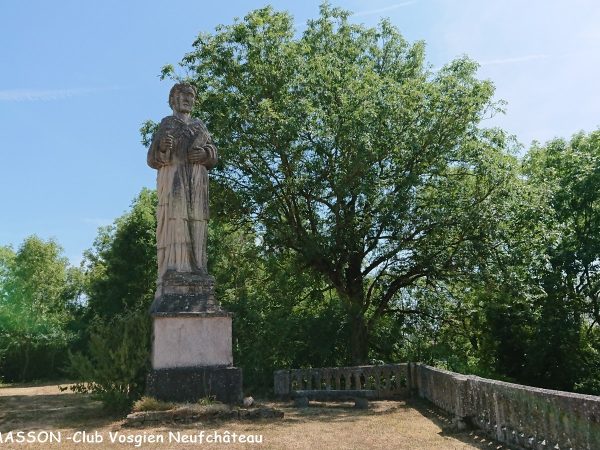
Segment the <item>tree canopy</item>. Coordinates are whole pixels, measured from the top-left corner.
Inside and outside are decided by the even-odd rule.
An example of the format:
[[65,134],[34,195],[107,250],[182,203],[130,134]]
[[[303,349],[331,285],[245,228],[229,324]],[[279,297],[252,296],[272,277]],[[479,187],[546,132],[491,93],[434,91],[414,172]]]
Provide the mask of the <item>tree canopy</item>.
[[[233,347],[235,364],[243,368],[246,392],[259,394],[271,386],[273,370],[288,367],[320,367],[384,361],[421,361],[451,370],[550,388],[600,395],[600,131],[533,144],[525,155],[517,156],[520,148],[502,129],[485,129],[485,119],[499,111],[491,81],[478,79],[476,62],[461,57],[436,70],[426,64],[423,42],[408,43],[387,20],[374,28],[349,23],[349,13],[325,4],[303,33],[295,33],[293,17],[266,7],[209,34],[201,34],[180,64],[199,93],[194,114],[206,122],[222,155],[220,165],[212,172],[208,248],[210,273],[216,277],[217,299],[234,314]],[[144,392],[151,331],[148,307],[154,295],[156,275],[156,194],[144,188],[127,211],[109,227],[102,227],[80,270],[69,266],[57,243],[30,236],[17,250],[0,246],[0,369],[3,380],[56,376],[71,350],[71,371],[80,381],[74,389],[95,394],[110,407],[125,410]],[[154,125],[149,121],[142,127],[143,141],[148,144]],[[164,66],[161,76],[177,78],[173,66]]]
[[47,377],[58,376],[66,359],[66,349],[76,338],[76,330],[72,327],[74,319],[81,305],[79,301],[83,286],[83,277],[79,270],[70,266],[67,260],[62,254],[62,248],[53,240],[45,241],[35,236],[29,236],[15,252],[9,247],[0,247],[0,367],[2,371],[2,377],[8,380],[26,380],[42,376]]
[[462,57],[435,71],[426,65],[422,41],[410,45],[390,23],[384,20],[376,29],[350,23],[348,12],[323,4],[318,19],[309,21],[306,31],[296,38],[292,16],[266,8],[254,11],[233,25],[219,27],[214,35],[201,34],[181,63],[200,92],[196,113],[207,122],[226,163],[217,169],[216,179],[224,194],[224,212],[235,218],[252,222],[269,249],[292,249],[299,268],[319,272],[339,296],[352,328],[352,361],[367,362],[369,333],[382,316],[402,308],[402,290],[417,283],[444,279],[474,268],[477,256],[494,244],[493,230],[503,217],[504,199],[515,178],[516,160],[507,153],[511,143],[502,131],[481,129],[481,120],[496,111],[491,82],[476,78],[477,64]]

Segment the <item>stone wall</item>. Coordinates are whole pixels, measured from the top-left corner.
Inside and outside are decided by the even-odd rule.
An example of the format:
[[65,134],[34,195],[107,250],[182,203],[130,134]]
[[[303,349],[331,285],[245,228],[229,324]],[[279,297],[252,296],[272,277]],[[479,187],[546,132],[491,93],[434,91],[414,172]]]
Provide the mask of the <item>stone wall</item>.
[[388,364],[384,365],[324,368],[288,369],[274,371],[274,393],[280,397],[288,397],[296,391],[313,391],[317,390],[332,391],[373,391],[373,398],[392,398],[408,393],[410,383],[407,363],[401,364]]
[[409,369],[412,391],[453,415],[458,426],[469,424],[485,431],[490,437],[507,444],[527,449],[578,449],[595,450],[600,449],[600,397],[536,388],[503,382],[472,376],[466,376],[434,368],[421,364],[410,364]]
[[419,364],[410,364],[411,380],[411,390],[420,397],[428,400],[440,408],[449,413],[455,418],[455,423],[459,428],[463,428],[467,424],[461,419],[468,416],[467,405],[465,401],[467,397],[467,388],[468,376],[433,368]]

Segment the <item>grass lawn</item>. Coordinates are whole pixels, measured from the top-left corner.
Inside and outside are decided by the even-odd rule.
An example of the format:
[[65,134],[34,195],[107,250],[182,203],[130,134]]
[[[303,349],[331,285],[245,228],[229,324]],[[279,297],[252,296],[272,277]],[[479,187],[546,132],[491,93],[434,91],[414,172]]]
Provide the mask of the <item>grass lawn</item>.
[[[125,428],[122,420],[104,414],[99,403],[84,395],[60,391],[55,384],[0,387],[0,431],[5,440],[9,431],[60,432],[62,443],[0,444],[0,448],[121,449],[136,448],[134,439],[163,437],[164,443],[143,443],[137,448],[177,449],[182,448],[237,449],[241,448],[284,449],[497,449],[504,448],[470,432],[456,433],[447,431],[450,422],[423,403],[382,401],[371,402],[369,410],[355,410],[350,403],[322,403],[303,409],[298,409],[287,403],[267,403],[284,411],[285,417],[280,420],[211,422],[182,425],[167,424],[155,427]],[[262,437],[262,443],[247,444],[206,444],[206,436],[216,433],[223,437],[228,431],[230,438],[235,433]],[[204,432],[203,444],[169,442],[169,432],[192,438]],[[84,429],[92,440],[99,434],[103,443],[76,443],[67,438],[78,438]],[[110,432],[130,441],[123,443],[110,443]]]

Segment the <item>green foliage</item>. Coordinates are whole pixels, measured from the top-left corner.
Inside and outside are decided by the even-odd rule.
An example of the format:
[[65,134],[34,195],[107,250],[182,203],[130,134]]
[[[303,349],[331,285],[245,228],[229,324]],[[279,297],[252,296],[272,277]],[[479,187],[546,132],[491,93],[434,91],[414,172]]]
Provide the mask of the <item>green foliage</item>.
[[198,405],[203,406],[207,406],[214,405],[218,403],[215,399],[214,396],[206,396],[208,397],[203,397],[198,400],[197,403]]
[[219,27],[214,35],[201,35],[181,62],[199,91],[197,114],[203,118],[216,139],[226,165],[217,169],[217,183],[230,187],[232,202],[226,205],[234,218],[252,222],[269,251],[294,252],[295,273],[310,268],[334,291],[350,326],[350,349],[354,363],[367,361],[369,337],[383,317],[390,314],[403,291],[421,280],[444,279],[473,266],[475,257],[487,249],[515,175],[515,160],[505,153],[511,142],[500,130],[480,130],[479,120],[495,111],[492,83],[476,79],[477,64],[465,58],[455,60],[434,74],[424,63],[424,43],[408,44],[389,22],[384,21],[375,29],[349,23],[349,13],[324,4],[317,20],[311,20],[301,38],[294,38],[293,18],[268,7],[251,12],[241,22]]
[[509,214],[498,231],[502,238],[489,257],[479,265],[478,270],[462,281],[446,283],[446,290],[438,294],[430,289],[426,297],[437,305],[444,305],[435,317],[423,317],[422,302],[417,323],[426,331],[413,327],[406,330],[410,338],[416,338],[426,360],[456,370],[470,372],[542,387],[594,394],[600,393],[597,381],[600,374],[598,297],[600,277],[599,205],[600,132],[587,134],[579,133],[568,142],[561,139],[551,141],[543,146],[535,143],[525,158],[518,194],[509,199]]
[[146,309],[151,302],[155,291],[156,273],[156,214],[155,216],[157,197],[154,191],[143,189],[133,203],[131,210],[116,220],[112,226],[101,228],[92,248],[85,253],[85,264],[88,277],[86,292],[88,299],[88,315],[92,317],[96,316],[106,321],[125,311]]
[[156,193],[145,188],[133,202],[131,210],[116,220],[114,225],[100,229],[93,248],[85,253],[85,261],[87,279],[86,292],[87,296],[86,315],[88,338],[88,347],[70,357],[70,372],[82,381],[76,385],[76,391],[92,393],[103,402],[108,409],[121,412],[126,410],[144,393],[149,357],[150,333],[150,320],[148,309],[154,295],[156,275],[156,245],[155,241],[156,217]]
[[76,337],[70,327],[80,308],[79,297],[82,287],[82,276],[79,270],[69,266],[67,259],[62,256],[62,250],[58,244],[51,240],[46,242],[32,235],[25,240],[16,253],[7,247],[0,248],[0,366],[4,380],[19,381],[56,377],[61,374],[60,370],[65,361],[66,350]]
[[346,345],[349,335],[344,313],[334,292],[328,288],[319,275],[309,270],[299,272],[291,252],[276,252],[265,254],[252,229],[236,229],[219,219],[211,221],[209,239],[209,270],[217,278],[217,296],[225,308],[233,313],[234,360],[244,371],[244,384],[247,392],[263,392],[271,388],[273,371],[281,367],[334,366],[347,363],[350,359]]
[[107,409],[116,412],[125,412],[129,410],[134,402],[144,394],[149,359],[150,329],[150,317],[146,311],[136,311],[121,314],[114,317],[109,321],[103,322],[99,321],[91,325],[89,347],[89,351],[87,355],[80,353],[71,355],[71,367],[72,373],[80,382],[76,383],[71,389],[76,392],[90,393],[96,398],[102,401]]
[[142,125],[139,130],[142,137],[141,141],[144,146],[149,147],[151,143],[152,137],[154,133],[157,129],[159,124],[154,122],[150,120],[146,120]]
[[578,133],[568,142],[561,139],[552,140],[543,146],[535,144],[529,152],[525,166],[526,172],[531,184],[537,186],[547,205],[547,210],[543,218],[544,226],[548,231],[543,238],[545,266],[538,271],[538,282],[543,292],[536,304],[539,314],[539,321],[532,344],[527,371],[529,378],[539,380],[542,385],[571,390],[575,387],[588,393],[599,393],[597,384],[589,381],[598,378],[600,363],[597,336],[600,322],[600,130],[588,134]]
[[[521,165],[513,155],[519,146],[500,129],[483,130],[480,120],[499,111],[490,82],[477,79],[477,64],[466,58],[457,59],[434,73],[425,62],[423,42],[408,43],[387,20],[374,29],[349,23],[349,12],[325,5],[300,36],[294,33],[292,17],[268,7],[251,12],[244,19],[199,37],[181,63],[200,93],[195,113],[207,123],[221,152],[221,163],[211,176],[211,221],[209,225],[209,271],[217,278],[217,298],[234,315],[234,360],[243,369],[246,392],[264,392],[271,386],[273,370],[288,367],[335,366],[374,361],[422,361],[456,371],[546,387],[600,395],[600,131],[533,145]],[[29,237],[18,250],[0,246],[0,361],[3,378],[14,380],[57,375],[68,349],[72,349],[71,370],[80,380],[73,390],[94,394],[111,410],[126,411],[144,393],[150,341],[150,318],[146,311],[154,295],[156,274],[156,193],[145,188],[134,201],[130,211],[99,232],[92,249],[85,253],[85,273],[69,267],[56,243]],[[149,120],[139,129],[146,146],[157,125]],[[136,404],[138,409],[167,407],[145,397]],[[176,78],[174,66],[166,65],[160,76]]]
[[563,291],[567,301],[571,301],[588,319],[591,327],[600,325],[600,267],[598,263],[600,256],[600,130],[587,135],[580,133],[574,136],[570,142],[559,139],[549,142],[544,146],[534,145],[528,157],[526,168],[532,184],[540,185],[550,210],[545,218],[546,226],[554,232],[546,239],[548,268],[553,277],[546,277],[546,288],[555,291]]

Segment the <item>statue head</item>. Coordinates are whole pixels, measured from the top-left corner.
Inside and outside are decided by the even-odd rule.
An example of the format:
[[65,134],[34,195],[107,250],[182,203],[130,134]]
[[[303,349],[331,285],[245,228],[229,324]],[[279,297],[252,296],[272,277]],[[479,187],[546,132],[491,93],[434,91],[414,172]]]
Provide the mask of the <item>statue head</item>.
[[182,82],[174,85],[171,89],[169,95],[169,104],[172,109],[179,112],[190,113],[194,104],[197,92],[195,87],[189,83]]

